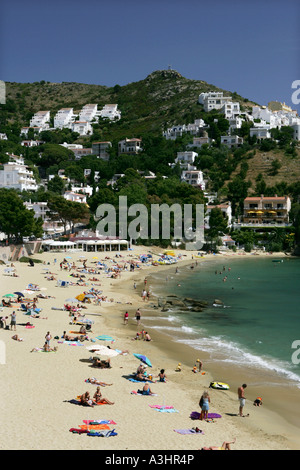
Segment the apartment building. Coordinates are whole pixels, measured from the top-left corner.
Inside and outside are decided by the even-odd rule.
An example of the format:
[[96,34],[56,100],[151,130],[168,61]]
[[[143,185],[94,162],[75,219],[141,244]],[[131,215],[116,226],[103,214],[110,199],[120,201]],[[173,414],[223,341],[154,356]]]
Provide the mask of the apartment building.
[[226,104],[231,103],[232,103],[232,99],[231,97],[227,97],[223,95],[223,92],[217,92],[209,91],[211,92],[202,93],[199,95],[198,102],[203,105],[205,111],[208,112],[214,109],[217,110],[221,110]]
[[118,111],[118,105],[116,104],[106,104],[99,113],[99,115],[101,118],[108,119],[111,121],[121,120],[121,113],[119,109]]
[[3,164],[3,168],[0,172],[0,188],[10,188],[22,191],[24,190],[29,191],[37,191],[38,186],[32,172],[28,168],[24,163],[24,159],[20,156],[10,155],[11,160],[7,163]]
[[49,126],[50,120],[50,111],[38,111],[38,112],[34,114],[30,121],[29,127],[31,128],[38,127],[42,128],[42,130],[44,130],[49,129],[50,125]]
[[236,135],[228,135],[224,136],[221,136],[221,145],[224,145],[228,147],[229,148],[237,148],[243,145],[243,138]]
[[203,172],[199,170],[183,170],[181,174],[181,181],[189,184],[194,187],[198,188],[202,190],[205,190],[205,183],[203,177]]
[[72,123],[75,121],[75,117],[74,113],[73,108],[61,108],[56,114],[54,118],[54,128],[57,128],[61,129],[66,128],[70,128]]
[[99,116],[97,104],[86,104],[81,110],[79,116],[79,121],[81,121],[86,122],[84,121],[90,122],[94,120],[96,120],[97,121]]
[[80,134],[80,136],[91,135],[93,134],[93,128],[90,123],[91,122],[85,121],[75,121],[71,124],[71,128],[73,132],[76,132]]
[[244,207],[243,222],[247,224],[280,224],[284,225],[289,223],[289,213],[291,209],[291,199],[287,196],[278,197],[276,194],[273,198],[262,195],[258,197],[247,197],[244,201]]

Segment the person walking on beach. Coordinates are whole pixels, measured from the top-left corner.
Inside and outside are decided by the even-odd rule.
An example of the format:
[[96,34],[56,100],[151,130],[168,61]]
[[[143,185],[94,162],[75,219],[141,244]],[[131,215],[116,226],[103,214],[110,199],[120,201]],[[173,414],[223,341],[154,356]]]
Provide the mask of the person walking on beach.
[[10,322],[11,330],[13,329],[14,326],[14,331],[16,331],[16,315],[14,310],[11,315],[11,324]]
[[128,324],[128,317],[129,315],[127,310],[124,315],[124,325]]
[[141,314],[139,307],[136,312],[136,315],[135,316],[137,321],[137,325],[138,325],[140,324]]
[[239,411],[239,415],[240,417],[244,417],[243,411],[245,404],[245,389],[247,386],[247,384],[243,384],[242,386],[238,388],[238,396],[240,403]]

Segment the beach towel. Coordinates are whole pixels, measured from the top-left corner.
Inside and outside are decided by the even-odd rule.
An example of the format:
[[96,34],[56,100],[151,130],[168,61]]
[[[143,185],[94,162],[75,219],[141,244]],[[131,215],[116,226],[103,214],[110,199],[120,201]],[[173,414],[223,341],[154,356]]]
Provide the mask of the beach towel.
[[63,343],[68,345],[71,346],[82,346],[84,345],[80,342],[76,341],[64,341]]
[[96,339],[106,341],[115,341],[114,338],[110,337],[112,336],[104,335],[99,335],[101,336],[97,336]]
[[205,433],[201,430],[197,431],[194,429],[174,429],[174,431],[180,434],[186,435],[189,434],[203,434]]
[[131,391],[131,394],[135,395],[146,396],[159,396],[156,394],[145,394],[140,390],[136,390],[138,391]]
[[111,424],[116,425],[117,423],[112,420],[83,420],[83,423],[88,424]]
[[[190,414],[190,418],[195,420],[200,419],[201,413],[195,411]],[[220,418],[223,417],[219,414],[215,413],[208,413],[208,414],[207,418],[210,419]]]
[[171,406],[167,406],[155,405],[149,405],[150,407],[155,409],[160,412],[172,413],[177,412],[179,411],[173,408],[175,407]]
[[114,429],[113,430],[109,430],[97,432],[90,432],[86,435],[93,437],[107,437],[116,436],[117,434]]
[[79,428],[83,430],[106,430],[111,428],[106,424],[85,424],[83,425],[79,425]]

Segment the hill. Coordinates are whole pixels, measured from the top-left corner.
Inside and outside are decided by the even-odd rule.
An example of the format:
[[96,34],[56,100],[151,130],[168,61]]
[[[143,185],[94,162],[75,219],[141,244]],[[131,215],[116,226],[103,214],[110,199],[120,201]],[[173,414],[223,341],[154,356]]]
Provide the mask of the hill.
[[[205,113],[202,106],[198,102],[198,97],[201,92],[214,91],[221,91],[227,96],[231,96],[233,100],[239,102],[242,110],[249,110],[255,104],[237,93],[222,89],[204,81],[187,79],[175,70],[159,70],[153,72],[143,80],[122,86],[117,84],[113,87],[70,82],[52,83],[44,81],[32,83],[6,82],[7,98],[7,104],[1,107],[0,125],[2,129],[6,123],[17,127],[28,126],[32,115],[39,110],[50,110],[52,119],[57,111],[63,107],[72,107],[77,114],[86,103],[96,103],[100,109],[106,104],[117,103],[122,115],[121,120],[113,123],[103,121],[94,127],[94,135],[90,138],[79,138],[75,141],[90,148],[92,140],[107,140],[112,141],[115,149],[118,141],[127,137],[144,137],[149,134],[153,137],[161,137],[163,130],[174,125],[191,123],[200,118],[206,119],[209,113]],[[254,146],[255,152],[249,151],[239,162],[234,154],[229,166],[224,162],[225,169],[220,161],[217,165],[202,168],[211,181],[221,171],[229,173],[223,177],[218,189],[227,184],[234,176],[240,172],[241,166],[246,161],[248,166],[245,178],[252,183],[248,193],[254,192],[256,178],[261,174],[268,187],[283,181],[289,184],[300,180],[300,153],[299,148],[295,148],[295,154],[292,158],[286,154],[285,149],[277,148],[267,152],[261,151],[258,146]],[[276,174],[272,174],[272,164],[273,160],[278,160],[280,168]],[[211,168],[215,169],[212,174]]]
[[221,89],[204,81],[187,79],[174,70],[162,70],[153,72],[143,80],[123,86],[116,85],[111,87],[68,82],[56,83],[44,82],[24,83],[6,82],[7,100],[6,111],[9,122],[17,122],[22,125],[28,125],[30,119],[34,113],[40,110],[50,110],[53,116],[61,107],[72,107],[75,113],[79,113],[82,106],[88,103],[95,103],[100,107],[110,103],[117,103],[122,113],[122,119],[106,130],[105,139],[118,139],[125,136],[138,136],[145,132],[152,132],[157,135],[161,134],[162,129],[175,124],[186,124],[192,122],[202,114],[203,110],[198,101],[198,97],[201,92],[212,91],[223,91],[227,96],[231,96],[245,107],[250,107],[254,104],[236,93]]

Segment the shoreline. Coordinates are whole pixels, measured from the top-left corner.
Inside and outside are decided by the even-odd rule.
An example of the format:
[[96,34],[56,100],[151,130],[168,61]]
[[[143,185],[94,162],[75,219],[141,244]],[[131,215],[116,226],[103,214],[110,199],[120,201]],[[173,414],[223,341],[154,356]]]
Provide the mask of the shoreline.
[[[114,298],[114,302],[89,307],[87,311],[95,322],[95,334],[107,334],[117,339],[111,347],[129,350],[129,354],[112,358],[112,370],[99,370],[89,368],[86,363],[89,353],[85,347],[71,347],[59,344],[58,352],[47,356],[28,352],[31,347],[39,346],[49,328],[54,333],[60,333],[68,328],[67,312],[49,310],[50,305],[58,307],[66,298],[81,292],[85,288],[79,287],[59,288],[45,280],[42,265],[35,265],[34,270],[15,262],[20,278],[5,278],[5,286],[0,290],[15,288],[25,288],[24,283],[33,282],[46,286],[47,294],[55,296],[55,300],[44,300],[40,302],[47,320],[32,320],[36,328],[26,331],[20,329],[19,334],[24,335],[24,343],[19,343],[11,340],[11,332],[0,331],[0,338],[7,342],[7,367],[3,366],[3,377],[6,388],[2,387],[3,397],[8,404],[4,411],[4,422],[9,423],[0,448],[69,449],[128,449],[197,449],[205,445],[220,445],[225,440],[238,437],[234,449],[299,449],[299,429],[286,421],[266,405],[258,408],[252,406],[252,397],[246,402],[250,416],[247,420],[232,415],[238,411],[238,402],[234,388],[226,392],[209,389],[212,400],[211,411],[223,414],[215,423],[194,422],[189,417],[190,412],[199,410],[198,402],[201,394],[218,370],[210,364],[204,376],[190,372],[195,361],[195,352],[187,345],[179,345],[160,332],[149,329],[153,341],[149,342],[132,340],[138,330],[133,316],[138,305],[142,310],[142,318],[146,306],[139,296],[144,277],[156,271],[168,272],[176,266],[183,266],[192,263],[190,251],[187,258],[175,265],[167,266],[144,266],[138,271],[122,273],[120,279],[111,279],[100,276],[101,288],[108,298]],[[168,384],[152,384],[158,397],[135,397],[129,393],[141,384],[128,382],[123,375],[136,369],[138,363],[132,353],[142,353],[150,357],[153,365],[152,371],[156,376],[161,368],[166,368]],[[114,384],[102,389],[103,395],[115,402],[115,405],[101,407],[101,413],[93,408],[88,410],[65,403],[72,395],[85,392],[84,378],[91,374]],[[75,436],[67,430],[77,425],[88,416],[100,416],[114,419],[117,423],[116,429],[118,436],[104,441]],[[201,441],[197,438],[180,435],[174,432],[175,428],[190,428],[200,423],[204,431]],[[32,403],[27,408],[16,402],[19,392],[15,382],[16,378],[21,381],[25,395],[36,392],[32,398],[37,406]],[[174,405],[179,412],[167,417],[165,413],[157,413],[148,406],[150,402],[156,404]],[[48,261],[53,271],[53,258],[61,260],[65,253],[44,253],[35,257]],[[15,437],[13,429],[14,414],[19,417],[21,428],[27,431],[28,436]],[[135,256],[146,250],[136,246],[133,252],[120,252],[123,257]],[[123,316],[125,309],[129,311],[129,325],[124,325]],[[180,374],[174,371],[179,361],[184,365]],[[47,433],[40,420],[47,415]],[[83,252],[69,253],[75,261]],[[145,435],[151,421],[153,435]],[[140,419],[129,422],[136,412]],[[86,253],[91,262],[94,253]],[[201,358],[205,364],[205,355],[199,352]],[[97,253],[98,257],[104,258],[104,253]],[[133,282],[137,283],[138,289],[133,289]],[[142,436],[136,443],[136,435]],[[254,393],[249,388],[249,397]],[[57,264],[54,271],[59,272]],[[28,279],[28,270],[32,276]]]

